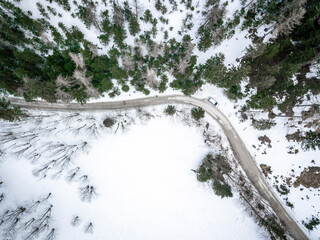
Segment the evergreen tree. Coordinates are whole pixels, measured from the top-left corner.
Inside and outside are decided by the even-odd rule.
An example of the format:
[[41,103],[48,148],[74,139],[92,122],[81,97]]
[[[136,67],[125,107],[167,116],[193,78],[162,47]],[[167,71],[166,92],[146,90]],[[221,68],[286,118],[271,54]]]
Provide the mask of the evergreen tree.
[[192,118],[193,118],[197,121],[198,121],[202,118],[204,117],[205,111],[200,107],[195,107],[191,109],[191,114]]

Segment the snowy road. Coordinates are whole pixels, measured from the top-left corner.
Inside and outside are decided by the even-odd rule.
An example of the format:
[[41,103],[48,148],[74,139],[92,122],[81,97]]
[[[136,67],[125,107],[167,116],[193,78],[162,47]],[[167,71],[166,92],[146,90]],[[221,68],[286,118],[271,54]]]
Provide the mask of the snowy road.
[[289,212],[285,208],[266,181],[246,147],[237,132],[223,113],[219,109],[215,107],[205,99],[200,99],[179,95],[168,95],[170,96],[149,97],[145,98],[122,101],[88,103],[84,105],[73,103],[55,103],[53,104],[42,101],[26,102],[24,100],[15,98],[8,98],[13,106],[19,106],[24,108],[43,109],[65,111],[73,110],[80,111],[109,110],[142,107],[164,104],[171,104],[175,103],[180,104],[187,104],[201,107],[220,124],[228,139],[232,147],[234,153],[243,169],[252,183],[256,188],[264,199],[268,201],[275,212],[283,222],[287,230],[294,239],[298,240],[309,239],[307,233],[301,228],[299,224]]

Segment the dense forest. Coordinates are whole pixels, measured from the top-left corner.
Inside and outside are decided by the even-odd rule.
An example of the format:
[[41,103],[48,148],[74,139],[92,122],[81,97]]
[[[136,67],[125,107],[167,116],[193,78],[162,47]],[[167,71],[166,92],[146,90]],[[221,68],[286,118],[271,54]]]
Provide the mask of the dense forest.
[[[2,91],[24,97],[28,102],[38,97],[50,102],[75,100],[83,104],[90,98],[96,98],[107,92],[111,98],[131,89],[142,92],[147,95],[153,90],[163,93],[169,87],[180,90],[187,95],[192,95],[205,84],[213,84],[223,88],[227,96],[233,100],[250,97],[243,109],[261,109],[271,111],[276,106],[284,113],[289,115],[294,107],[304,97],[311,94],[316,95],[320,93],[319,57],[320,47],[320,2],[316,0],[247,0],[241,1],[241,9],[236,10],[231,18],[226,16],[228,3],[217,0],[207,0],[201,14],[202,18],[200,26],[193,26],[193,14],[187,14],[180,32],[181,40],[170,38],[167,31],[160,32],[159,23],[168,24],[167,14],[178,11],[176,0],[169,0],[169,6],[160,0],[155,1],[155,7],[161,17],[155,18],[149,9],[141,10],[139,1],[135,0],[133,5],[126,1],[120,3],[114,0],[98,2],[90,0],[73,1],[69,0],[46,0],[46,6],[37,1],[36,5],[41,17],[36,19],[30,11],[25,12],[19,6],[19,1],[0,0],[0,87]],[[239,29],[248,33],[253,42],[243,56],[237,59],[238,65],[225,66],[223,53],[212,55],[203,63],[199,63],[195,50],[205,53],[213,46],[218,46],[223,40],[231,38]],[[85,34],[76,26],[67,27],[61,18],[57,25],[51,24],[50,18],[62,16],[52,5],[56,4],[78,21],[84,23],[87,29],[94,29],[98,34],[99,46],[85,38]],[[190,0],[181,0],[189,12],[199,12],[197,4]],[[97,53],[101,46],[109,46],[103,54]],[[190,34],[191,29],[195,29],[197,38],[192,39]],[[142,30],[142,25],[150,25],[150,31]],[[162,42],[155,41],[161,35]],[[130,39],[135,41],[129,45]],[[240,86],[245,82],[245,87]]]

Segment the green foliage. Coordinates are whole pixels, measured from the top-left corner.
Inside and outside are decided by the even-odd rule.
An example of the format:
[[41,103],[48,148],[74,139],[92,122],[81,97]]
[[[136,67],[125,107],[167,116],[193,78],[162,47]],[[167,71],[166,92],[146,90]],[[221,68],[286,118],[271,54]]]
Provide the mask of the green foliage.
[[222,198],[227,197],[233,197],[232,190],[231,191],[231,186],[225,183],[222,183],[218,181],[214,181],[212,185],[212,187],[214,191],[214,193]]
[[222,155],[218,154],[214,156],[210,153],[205,156],[205,157],[196,172],[197,174],[197,179],[201,182],[206,182],[212,180],[213,180],[212,185],[214,191],[216,195],[220,196],[222,198],[227,197],[231,197],[233,196],[231,188],[231,186],[225,181],[224,176],[225,174],[229,174],[231,171],[231,167],[226,158]]
[[201,182],[206,182],[212,179],[213,177],[212,166],[205,161],[203,161],[203,162],[200,166],[197,171],[197,180]]
[[89,98],[86,93],[85,91],[85,87],[83,86],[76,86],[72,89],[71,94],[72,96],[78,103],[85,104]]
[[166,116],[167,115],[173,116],[176,112],[177,111],[175,107],[176,106],[170,105],[168,105],[164,112],[165,112]]
[[213,42],[212,37],[209,30],[203,27],[204,26],[199,26],[201,27],[198,30],[198,34],[200,37],[200,39],[198,45],[199,50],[205,52],[212,46],[213,46]]
[[197,121],[198,121],[202,118],[204,117],[205,111],[200,107],[193,107],[191,110],[191,114],[192,118],[193,118]]
[[102,30],[105,34],[104,35],[109,39],[111,34],[113,33],[112,23],[110,22],[109,18],[109,14],[108,10],[106,10],[102,12],[101,17],[102,17],[101,26]]
[[119,80],[126,80],[128,77],[126,71],[117,65],[115,64],[113,64],[110,69],[112,77],[113,78]]
[[313,131],[309,130],[311,131],[306,132],[304,137],[303,138],[301,146],[304,150],[317,150],[317,147],[320,151],[320,132]]
[[133,14],[128,2],[124,2],[124,14],[126,19],[129,23],[129,30],[130,34],[134,36],[139,32],[140,32],[140,27],[137,16]]
[[57,13],[56,9],[49,6],[47,6],[48,11],[53,15],[56,16],[57,14]]
[[8,121],[17,121],[21,119],[21,117],[26,117],[27,115],[19,108],[21,107],[11,107],[10,105],[10,101],[7,101],[4,97],[0,98],[0,119],[2,119]]
[[152,23],[153,18],[152,15],[151,11],[148,9],[144,12],[143,20],[147,23],[148,22]]
[[317,218],[313,216],[312,217],[311,221],[310,219],[308,223],[304,223],[303,221],[303,223],[306,228],[311,231],[315,228],[320,224],[320,222],[319,218]]
[[285,240],[287,239],[286,234],[286,232],[283,226],[278,222],[274,216],[270,215],[261,220],[260,223],[261,224],[267,228],[270,234],[272,234],[272,239],[278,239]]
[[69,0],[48,0],[50,3],[55,2],[59,5],[66,11],[67,11],[67,12],[71,10],[70,3],[69,5]]
[[56,78],[60,75],[64,77],[71,76],[72,76],[73,73],[76,67],[75,63],[72,60],[68,54],[68,51],[64,51],[62,52],[57,49],[54,49],[53,54],[48,56],[47,57],[43,69],[42,67],[42,72],[46,75],[52,80],[56,80]]
[[238,83],[237,85],[233,85],[229,88],[226,90],[225,91],[226,94],[229,99],[234,100],[235,100],[243,98],[244,95],[241,90],[241,87]]
[[75,12],[75,15],[85,24],[88,29],[90,29],[91,24],[92,26],[92,21],[90,21],[89,17],[88,19],[89,11],[88,7],[85,7],[80,5],[78,6],[77,7],[77,8]]
[[15,92],[22,86],[22,82],[20,78],[14,73],[15,68],[16,70],[17,64],[16,59],[14,55],[14,51],[12,48],[4,46],[5,47],[0,47],[0,88],[1,88],[5,89],[11,93]]
[[130,90],[129,86],[127,85],[123,85],[122,87],[122,91],[127,92]]
[[113,118],[107,117],[103,122],[104,126],[108,128],[111,128],[116,122]]
[[114,41],[120,49],[124,49],[125,48],[125,44],[124,41],[126,37],[126,32],[124,28],[122,26],[114,25],[113,27]]
[[219,86],[223,86],[225,77],[227,72],[227,68],[224,64],[224,60],[225,58],[223,54],[219,53],[214,56],[213,56],[206,61],[203,72],[203,76],[205,80],[209,83],[213,84],[217,84]]
[[38,77],[44,62],[42,57],[38,55],[33,51],[27,48],[22,51],[18,51],[18,50],[14,51],[14,55],[17,62],[17,67],[14,72],[19,78],[23,78],[25,76],[29,76],[30,78],[34,78]]
[[129,28],[130,34],[134,36],[138,33],[140,32],[140,26],[137,18],[133,15],[131,16],[130,17],[129,24]]
[[276,122],[274,120],[268,119],[263,119],[255,120],[257,119],[252,119],[252,125],[255,129],[262,130],[267,130],[271,128],[276,125]]
[[39,11],[41,15],[45,18],[50,19],[49,15],[48,14],[45,9],[41,3],[37,2],[36,4]]
[[[316,94],[320,93],[319,81],[320,82],[319,76],[308,78],[306,73],[310,72],[310,67],[312,63],[316,62],[320,53],[320,48],[318,47],[320,43],[320,33],[318,29],[320,28],[319,13],[320,2],[316,0],[308,0],[304,6],[306,11],[299,24],[294,25],[291,30],[285,34],[280,34],[266,45],[264,49],[260,49],[259,54],[253,54],[249,52],[242,58],[241,65],[249,65],[250,69],[249,78],[250,82],[249,87],[257,87],[257,94],[251,98],[250,105],[255,108],[267,109],[277,105],[281,111],[285,112],[292,109],[299,99],[310,91]],[[281,1],[275,5],[273,1],[265,1],[259,0],[259,4],[255,5],[256,8],[250,9],[245,16],[244,27],[256,27],[263,23],[268,24],[273,21],[278,21],[280,13],[290,15],[288,5],[289,1]],[[275,98],[283,99],[280,104],[274,101]],[[261,15],[260,11],[265,13]],[[293,77],[296,76],[296,81]]]
[[115,87],[114,87],[110,93],[108,94],[111,98],[115,98],[113,97],[120,95],[120,91],[119,88]]
[[112,62],[111,61],[106,55],[100,55],[102,56],[97,56],[92,59],[92,60],[88,62],[87,69],[87,77],[91,76],[92,78],[92,83],[94,87],[98,89],[101,93],[112,89],[113,87],[111,69]]
[[279,185],[281,186],[276,185],[276,190],[282,195],[287,195],[290,191],[286,185],[284,184]]
[[249,106],[254,109],[265,109],[272,108],[275,103],[275,99],[266,92],[260,92],[255,95],[251,96],[250,103],[249,101]]
[[167,90],[168,77],[166,75],[162,75],[161,78],[161,80],[158,87],[159,92],[161,93],[165,92],[166,88]]
[[26,77],[24,82],[23,89],[23,95],[26,101],[32,101],[33,98],[39,97],[49,102],[56,102],[56,98],[55,94],[56,86],[54,81],[43,81],[42,79],[38,78],[33,78],[33,79]]
[[5,20],[2,18],[0,18],[0,37],[1,41],[10,43],[13,45],[22,45],[24,41],[26,41],[24,33],[14,22],[12,18],[5,16],[8,18]]

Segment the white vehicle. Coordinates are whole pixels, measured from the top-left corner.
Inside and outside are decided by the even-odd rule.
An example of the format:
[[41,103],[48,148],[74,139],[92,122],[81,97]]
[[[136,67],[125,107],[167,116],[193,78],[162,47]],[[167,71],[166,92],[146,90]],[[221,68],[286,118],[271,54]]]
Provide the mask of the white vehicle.
[[214,106],[218,106],[218,102],[214,99],[211,97],[210,98],[209,96],[208,101],[214,105]]

